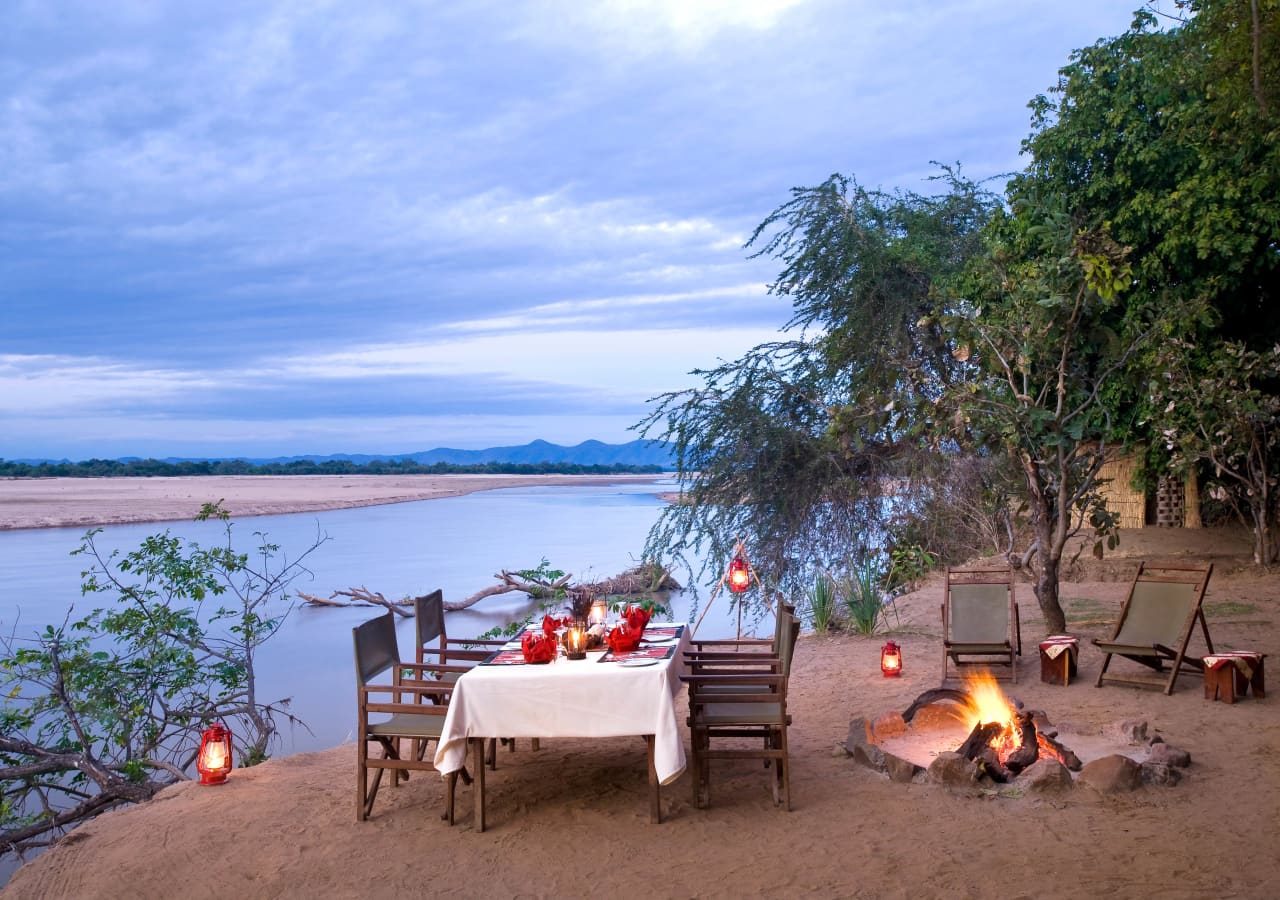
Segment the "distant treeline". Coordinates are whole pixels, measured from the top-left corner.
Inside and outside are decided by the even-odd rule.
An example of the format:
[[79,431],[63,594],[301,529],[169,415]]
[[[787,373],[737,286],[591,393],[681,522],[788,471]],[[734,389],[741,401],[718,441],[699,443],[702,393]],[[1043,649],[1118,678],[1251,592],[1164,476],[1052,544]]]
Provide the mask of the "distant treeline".
[[266,475],[393,475],[416,474],[436,475],[459,474],[567,474],[601,475],[622,474],[660,474],[664,469],[655,465],[591,465],[549,462],[526,464],[502,463],[497,462],[468,465],[442,463],[424,464],[409,460],[376,460],[363,464],[345,460],[311,461],[307,460],[256,464],[241,460],[193,461],[167,462],[155,459],[126,460],[91,459],[86,461],[31,464],[0,460],[0,477],[107,477]]

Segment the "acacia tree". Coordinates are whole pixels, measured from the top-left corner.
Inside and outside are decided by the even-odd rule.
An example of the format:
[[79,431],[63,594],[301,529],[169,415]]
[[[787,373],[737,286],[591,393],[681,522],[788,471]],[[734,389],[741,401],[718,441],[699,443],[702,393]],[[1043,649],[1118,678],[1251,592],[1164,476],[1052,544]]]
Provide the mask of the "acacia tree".
[[[263,539],[254,557],[232,549],[232,525],[227,521],[224,545],[204,548],[164,533],[146,538],[138,549],[126,554],[100,552],[97,531],[88,532],[77,552],[90,562],[83,575],[83,593],[110,597],[115,602],[73,622],[70,611],[61,626],[50,625],[29,638],[0,638],[0,785],[0,854],[44,847],[69,827],[120,804],[145,801],[165,786],[189,777],[203,727],[215,720],[229,722],[245,765],[265,759],[280,716],[290,719],[287,699],[263,700],[257,693],[254,662],[258,648],[280,628],[288,611],[285,601],[288,584],[305,572],[304,559],[324,541],[322,537],[295,560],[280,559],[279,548]],[[206,505],[200,517],[228,518],[217,505]]]
[[938,283],[958,271],[980,246],[979,233],[998,200],[974,184],[945,169],[936,195],[868,191],[846,176],[834,175],[817,187],[799,188],[757,228],[747,246],[780,261],[783,269],[769,291],[793,303],[792,340],[759,346],[740,359],[694,373],[702,386],[659,396],[650,415],[638,426],[644,435],[671,441],[685,493],[683,502],[667,507],[649,537],[649,556],[682,558],[706,548],[706,564],[719,567],[737,535],[746,536],[756,568],[775,583],[796,587],[816,567],[838,569],[882,539],[888,508],[882,497],[890,476],[908,472],[907,459],[929,449],[920,429],[932,417],[933,406],[959,371],[939,320],[930,317]]

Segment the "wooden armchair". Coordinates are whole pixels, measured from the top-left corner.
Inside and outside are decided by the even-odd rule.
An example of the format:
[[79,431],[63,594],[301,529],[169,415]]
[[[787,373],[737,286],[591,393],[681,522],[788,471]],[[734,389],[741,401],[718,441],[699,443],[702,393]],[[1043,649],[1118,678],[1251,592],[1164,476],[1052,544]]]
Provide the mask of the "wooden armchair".
[[[710,801],[710,759],[763,759],[773,770],[773,793],[775,804],[781,804],[789,811],[791,807],[787,729],[792,722],[787,707],[787,688],[795,645],[800,629],[800,621],[785,610],[779,610],[779,654],[744,652],[725,655],[729,657],[691,661],[691,673],[683,678],[689,689],[689,725],[691,736],[694,800],[695,806],[706,807]],[[724,746],[724,739],[734,739],[734,746]],[[761,741],[760,746],[749,746],[754,738]],[[742,746],[742,739],[747,739],[748,746]]]
[[[440,738],[447,708],[445,704],[454,684],[444,679],[465,670],[453,666],[404,663],[399,658],[393,614],[389,612],[352,629],[358,700],[357,816],[359,821],[367,820],[371,813],[385,769],[393,770],[393,787],[412,770],[435,771],[434,764],[415,753],[403,758],[400,752],[401,741],[406,739],[423,744]],[[446,780],[446,804],[444,817],[453,825],[457,773],[451,773]],[[381,757],[369,756],[369,743],[381,745]],[[373,680],[390,671],[390,684],[374,684]],[[370,715],[389,715],[385,721],[373,722]],[[376,770],[371,785],[368,776],[370,769]],[[463,770],[462,777],[470,784],[470,776]]]

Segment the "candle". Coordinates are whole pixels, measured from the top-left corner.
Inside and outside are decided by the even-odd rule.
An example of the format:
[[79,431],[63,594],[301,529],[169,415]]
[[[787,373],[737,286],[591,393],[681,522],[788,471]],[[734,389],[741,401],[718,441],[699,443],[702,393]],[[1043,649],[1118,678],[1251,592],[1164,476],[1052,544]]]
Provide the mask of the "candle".
[[568,628],[565,635],[565,647],[567,659],[580,660],[585,658],[587,645],[587,630],[579,623],[575,623]]
[[603,600],[596,600],[592,603],[588,618],[588,623],[592,625],[603,625],[607,617],[607,603]]

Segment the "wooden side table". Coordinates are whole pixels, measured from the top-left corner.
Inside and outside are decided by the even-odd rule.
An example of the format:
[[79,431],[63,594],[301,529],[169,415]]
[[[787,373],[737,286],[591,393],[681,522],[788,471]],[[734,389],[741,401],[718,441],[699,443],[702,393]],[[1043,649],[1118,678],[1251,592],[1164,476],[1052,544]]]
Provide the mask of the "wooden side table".
[[[1204,698],[1234,704],[1239,696],[1243,698],[1251,687],[1255,698],[1265,698],[1264,662],[1266,654],[1254,652],[1235,651],[1204,656]],[[1236,660],[1242,660],[1249,671],[1243,670]]]
[[1054,635],[1039,643],[1039,653],[1041,665],[1041,681],[1048,684],[1068,685],[1077,674],[1078,639],[1067,635]]

